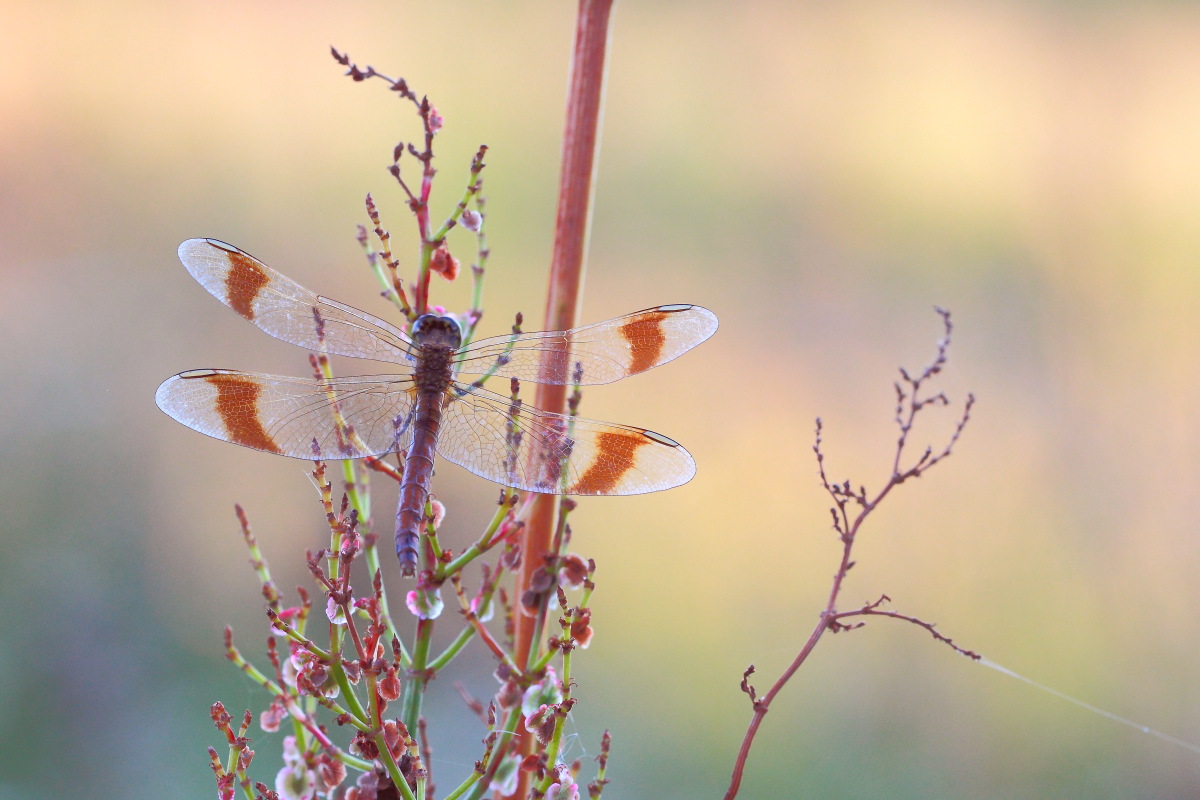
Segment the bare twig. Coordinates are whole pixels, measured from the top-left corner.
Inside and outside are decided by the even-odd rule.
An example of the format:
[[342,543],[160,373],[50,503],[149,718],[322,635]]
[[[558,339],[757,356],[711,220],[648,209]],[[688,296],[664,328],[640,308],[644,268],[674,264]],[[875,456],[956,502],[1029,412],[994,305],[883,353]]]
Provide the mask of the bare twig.
[[934,629],[934,625],[914,617],[880,608],[887,596],[853,611],[837,612],[837,602],[849,571],[854,565],[851,555],[854,543],[863,524],[893,488],[910,479],[919,477],[951,453],[969,419],[975,398],[969,394],[960,421],[944,448],[935,456],[928,446],[910,467],[902,467],[904,453],[917,414],[926,408],[950,405],[943,393],[921,396],[923,384],[941,372],[946,362],[952,328],[949,312],[938,308],[944,327],[944,336],[939,340],[933,361],[915,378],[901,368],[902,380],[895,385],[897,398],[896,420],[900,430],[888,479],[879,491],[871,495],[864,485],[854,489],[850,481],[832,482],[827,475],[822,447],[822,422],[817,418],[814,448],[820,481],[834,503],[830,509],[833,529],[842,545],[842,555],[824,608],[815,627],[795,658],[761,699],[748,681],[755,668],[750,666],[743,675],[741,687],[751,701],[753,714],[735,761],[732,777],[725,798],[731,800],[737,796],[750,750],[771,703],[807,658],[825,632],[835,633],[861,627],[862,623],[848,624],[843,620],[868,616],[883,616],[909,622],[925,629],[936,639],[968,658],[979,659],[978,655],[957,645]]

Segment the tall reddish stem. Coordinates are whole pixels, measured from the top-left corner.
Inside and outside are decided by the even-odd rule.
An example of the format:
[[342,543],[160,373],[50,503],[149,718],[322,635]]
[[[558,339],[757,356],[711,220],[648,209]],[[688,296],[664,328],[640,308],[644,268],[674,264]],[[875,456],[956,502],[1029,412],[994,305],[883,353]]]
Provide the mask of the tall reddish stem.
[[[545,330],[565,330],[576,326],[582,290],[586,246],[588,238],[605,70],[604,66],[612,0],[578,0],[576,34],[565,120],[560,186],[546,312]],[[555,496],[538,496],[522,538],[523,557],[518,586],[518,598],[530,584],[533,576],[545,566],[543,555],[549,551],[554,528]],[[536,618],[517,613],[515,633],[518,663],[525,666],[538,645],[533,638],[541,628]],[[566,407],[566,365],[562,365],[562,385],[539,384],[535,404],[543,410],[564,414]],[[527,773],[523,773],[519,788],[511,797],[527,796]],[[522,736],[519,752],[524,755],[531,752],[532,739]],[[545,603],[539,613],[545,614]]]

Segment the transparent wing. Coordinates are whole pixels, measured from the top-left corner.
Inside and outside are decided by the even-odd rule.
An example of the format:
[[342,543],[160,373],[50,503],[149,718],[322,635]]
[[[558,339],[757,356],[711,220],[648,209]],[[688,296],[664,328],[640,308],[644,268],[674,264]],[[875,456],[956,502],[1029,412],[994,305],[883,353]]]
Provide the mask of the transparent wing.
[[318,352],[411,365],[411,341],[405,333],[385,321],[347,305],[319,296],[237,248],[213,239],[190,239],[179,245],[179,258],[194,278],[212,294],[243,317],[275,338]]
[[696,470],[692,456],[677,443],[664,436],[645,429],[549,413],[519,404],[515,406],[509,398],[481,389],[454,384],[444,407],[437,449],[444,458],[484,478],[516,488],[550,494],[605,495],[632,495],[668,489],[690,481]]
[[325,459],[334,460],[384,454],[406,448],[411,438],[416,393],[412,381],[404,376],[373,376],[338,378],[330,381],[284,377],[225,370],[194,370],[168,378],[156,391],[156,403],[165,413],[188,427],[212,437],[264,451],[309,460]]
[[580,384],[603,384],[645,371],[674,359],[712,336],[718,326],[716,317],[711,311],[696,305],[663,305],[610,320],[565,331],[507,335],[480,340],[463,351],[459,360],[459,372],[465,374],[493,374],[541,383],[571,384],[577,365],[582,369]]

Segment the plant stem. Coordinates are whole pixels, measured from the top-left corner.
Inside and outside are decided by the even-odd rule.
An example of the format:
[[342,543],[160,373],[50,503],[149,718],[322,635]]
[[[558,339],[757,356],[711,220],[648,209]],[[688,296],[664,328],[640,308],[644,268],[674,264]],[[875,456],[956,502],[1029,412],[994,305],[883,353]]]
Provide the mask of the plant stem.
[[[605,62],[612,0],[579,0],[575,43],[567,103],[555,235],[546,312],[546,330],[567,330],[577,323],[589,226],[605,71]],[[518,598],[544,563],[541,556],[550,548],[555,507],[553,496],[540,497],[522,536],[523,560],[516,587]],[[518,613],[515,635],[518,664],[529,663],[536,644],[535,633],[542,625]],[[535,403],[538,408],[562,414],[566,407],[566,365],[563,366],[562,385],[539,384]],[[523,772],[513,797],[525,797],[528,792],[528,774]],[[532,738],[521,737],[520,753],[532,753]]]
[[433,628],[433,620],[421,619],[418,623],[409,677],[404,686],[403,707],[403,721],[410,731],[416,730],[425,688],[428,681],[427,665]]

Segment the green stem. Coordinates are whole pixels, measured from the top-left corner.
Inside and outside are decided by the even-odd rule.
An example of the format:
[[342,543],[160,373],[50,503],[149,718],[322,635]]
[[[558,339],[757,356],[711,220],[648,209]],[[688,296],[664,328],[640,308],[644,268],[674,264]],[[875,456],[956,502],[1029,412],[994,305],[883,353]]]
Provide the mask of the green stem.
[[426,539],[428,543],[428,548],[422,548],[423,554],[427,550],[432,559],[432,563],[425,566],[431,570],[435,577],[435,583],[440,583],[442,578],[444,552],[440,543],[433,520],[432,497],[427,494],[424,513],[426,521]]
[[435,672],[446,666],[463,648],[472,639],[475,634],[475,629],[468,624],[446,648],[439,656],[429,662],[428,669]]
[[443,574],[438,577],[443,579],[460,571],[469,563],[492,547],[492,538],[503,523],[511,509],[510,500],[514,493],[512,488],[504,487],[500,503],[488,525],[481,536],[459,556],[450,561],[445,567]]
[[[551,740],[546,751],[546,759],[547,771],[540,787],[543,795],[557,776],[554,770],[560,749],[567,714],[564,708],[569,709],[571,697],[571,670],[573,647],[563,647],[563,667],[562,684],[564,691],[564,696],[556,712],[556,718],[555,725]],[[564,625],[563,635],[565,639],[569,634],[569,627]]]
[[334,658],[333,651],[327,651],[321,648],[276,615],[269,614],[272,624],[284,632],[287,637],[292,640],[305,645],[308,650],[323,661],[334,662],[338,659]]
[[478,179],[478,175],[483,166],[481,160],[477,160],[472,169],[472,180],[466,188],[460,201],[440,228],[430,237],[432,242],[436,244],[441,244],[449,232],[459,221],[471,199],[481,188],[481,183]]
[[[489,764],[483,777],[490,779],[495,773],[503,759],[515,734],[516,727],[520,724],[521,710],[519,705],[510,711],[504,722],[503,731],[494,750]],[[488,785],[488,781],[476,783],[467,800],[479,800]]]
[[355,693],[343,666],[340,662],[331,665],[331,670],[345,700],[349,715],[352,720],[357,719],[361,724],[354,725],[362,730],[374,730],[375,727],[366,709],[364,709]]
[[412,790],[387,746],[386,740],[381,730],[374,738],[379,753],[391,780],[397,787],[405,800],[417,800],[416,796]]
[[[447,665],[463,648],[473,637],[476,633],[475,626],[467,625],[446,648],[439,656],[429,662],[428,669],[435,673]],[[492,601],[495,590],[504,574],[504,567],[498,567],[492,578],[492,590],[484,595],[481,607],[485,606]],[[509,660],[509,666],[515,672],[519,672],[517,665]],[[469,612],[469,607],[463,609],[464,612]]]
[[472,772],[470,776],[461,784],[443,799],[445,800],[457,800],[478,781],[484,775],[480,772]]
[[249,677],[269,692],[274,696],[281,696],[285,694],[282,688],[249,662],[245,660],[237,648],[230,646],[227,650],[227,657]]
[[370,517],[370,505],[369,478],[360,460],[347,459],[342,461],[344,481],[349,488],[347,493],[352,506],[358,513],[360,529],[368,524]]
[[428,681],[428,660],[433,628],[433,620],[418,620],[416,639],[412,656],[412,664],[409,670],[409,680],[405,682],[403,700],[403,721],[410,731],[417,730],[417,721],[419,717],[425,688]]

